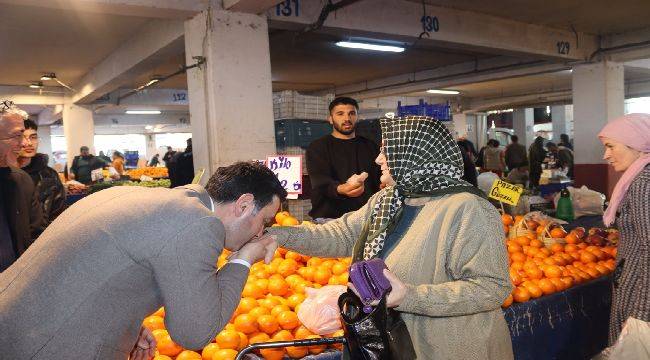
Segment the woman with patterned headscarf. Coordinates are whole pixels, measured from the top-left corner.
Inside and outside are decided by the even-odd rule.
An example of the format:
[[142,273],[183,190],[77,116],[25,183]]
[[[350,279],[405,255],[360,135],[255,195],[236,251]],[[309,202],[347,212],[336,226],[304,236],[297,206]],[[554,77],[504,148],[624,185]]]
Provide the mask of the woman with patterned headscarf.
[[357,243],[356,260],[365,260],[377,257],[383,258],[390,270],[385,272],[393,288],[387,299],[387,305],[400,312],[409,330],[418,359],[513,359],[509,332],[500,307],[512,289],[509,278],[507,257],[499,214],[479,190],[463,180],[463,165],[460,151],[451,134],[441,122],[428,117],[409,116],[404,118],[381,119],[383,150],[377,159],[382,169],[382,183],[387,186],[372,197],[364,207],[323,225],[287,228],[277,227],[270,229],[281,245],[308,255],[326,257],[349,257]]
[[637,319],[650,322],[650,208],[648,204],[650,199],[650,114],[634,113],[626,115],[608,123],[598,135],[605,148],[604,157],[615,171],[623,173],[613,191],[609,205],[603,217],[605,225],[609,226],[615,223],[620,231],[620,239],[616,261],[617,265],[613,277],[612,309],[610,319],[609,341],[610,345],[616,341],[626,320],[631,317]]

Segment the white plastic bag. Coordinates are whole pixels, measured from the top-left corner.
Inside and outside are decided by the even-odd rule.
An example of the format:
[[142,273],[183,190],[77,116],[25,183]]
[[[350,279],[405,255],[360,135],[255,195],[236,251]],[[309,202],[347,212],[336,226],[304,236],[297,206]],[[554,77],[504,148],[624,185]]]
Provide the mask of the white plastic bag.
[[340,295],[347,291],[347,287],[340,285],[328,285],[319,289],[309,288],[305,288],[306,298],[301,305],[297,314],[300,322],[312,332],[321,335],[329,334],[342,328],[338,303],[338,299]]
[[[601,193],[589,189],[584,185],[580,188],[569,187],[566,189],[570,192],[575,218],[588,215],[603,215],[603,208],[605,196]],[[554,196],[554,202],[556,207],[560,196],[559,193]]]
[[608,349],[608,360],[614,360],[645,359],[650,359],[650,323],[630,317],[625,323],[619,337],[614,345]]

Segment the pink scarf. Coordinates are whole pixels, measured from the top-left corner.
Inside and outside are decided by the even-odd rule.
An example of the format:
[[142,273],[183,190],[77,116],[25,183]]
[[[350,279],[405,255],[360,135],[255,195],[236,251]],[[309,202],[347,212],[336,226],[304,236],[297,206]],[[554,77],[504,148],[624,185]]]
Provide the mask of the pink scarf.
[[633,113],[618,118],[606,125],[598,135],[602,140],[603,136],[624,144],[633,149],[642,152],[641,156],[629,166],[617,183],[613,191],[609,206],[603,216],[605,225],[609,226],[614,223],[617,211],[630,185],[637,176],[650,162],[650,114],[640,113]]

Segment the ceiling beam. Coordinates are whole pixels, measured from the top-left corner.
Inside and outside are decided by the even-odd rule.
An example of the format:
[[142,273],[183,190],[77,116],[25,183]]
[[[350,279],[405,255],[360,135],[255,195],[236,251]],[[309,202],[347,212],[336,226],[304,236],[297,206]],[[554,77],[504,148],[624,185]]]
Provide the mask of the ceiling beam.
[[[597,36],[547,27],[479,13],[427,5],[424,23],[429,29],[428,35],[423,35],[418,44],[426,44],[502,55],[531,56],[560,60],[587,60],[598,47]],[[335,31],[345,40],[351,32],[356,36],[382,40],[394,40],[413,43],[423,31],[423,9],[421,4],[399,0],[361,0],[330,14],[323,24],[322,31]],[[266,12],[272,28],[303,29],[317,21],[323,6],[321,0],[286,1]]]
[[223,0],[223,8],[227,10],[255,14],[260,14],[284,1],[282,0]]
[[31,89],[25,86],[0,86],[0,101],[7,100],[13,101],[17,105],[60,105],[64,103],[65,94],[62,88],[58,87],[47,87],[40,89]]
[[73,86],[77,91],[72,97],[72,101],[77,104],[88,104],[100,97],[119,88],[144,72],[167,61],[171,57],[180,54],[184,51],[184,21],[172,20],[160,20],[156,19],[149,22],[132,38],[124,43],[100,63],[83,76],[79,83]]
[[26,6],[32,6],[66,10],[80,12],[88,12],[104,14],[170,19],[186,19],[190,18],[199,12],[207,8],[208,0],[0,0],[0,4],[10,4]]

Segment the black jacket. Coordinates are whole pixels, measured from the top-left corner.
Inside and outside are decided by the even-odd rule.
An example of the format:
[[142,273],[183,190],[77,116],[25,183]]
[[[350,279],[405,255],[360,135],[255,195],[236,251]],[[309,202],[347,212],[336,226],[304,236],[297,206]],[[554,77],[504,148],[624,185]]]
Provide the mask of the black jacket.
[[39,200],[42,206],[44,220],[46,225],[49,225],[64,209],[66,193],[63,185],[56,171],[48,166],[48,155],[37,153],[32,159],[29,165],[25,166],[23,170],[28,173],[34,182],[35,190],[38,194]]
[[41,206],[38,200],[38,195],[34,190],[34,185],[29,175],[19,168],[0,168],[0,191],[2,191],[3,206],[5,206],[5,212],[9,226],[15,251],[18,256],[22,255],[43,231],[45,227]]

